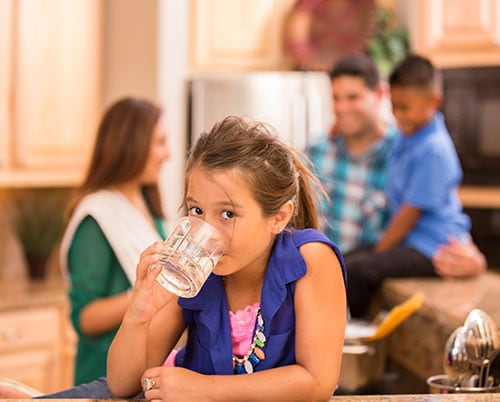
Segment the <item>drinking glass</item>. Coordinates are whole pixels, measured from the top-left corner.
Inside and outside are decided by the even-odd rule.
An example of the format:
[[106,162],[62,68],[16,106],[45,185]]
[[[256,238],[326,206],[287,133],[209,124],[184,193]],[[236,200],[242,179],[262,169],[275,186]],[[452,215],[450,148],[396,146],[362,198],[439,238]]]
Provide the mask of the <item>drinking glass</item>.
[[186,216],[179,220],[165,241],[165,246],[160,255],[159,263],[162,267],[161,273],[157,276],[157,280],[164,288],[181,297],[190,298],[196,296],[224,252],[224,242],[221,235],[213,226],[201,219],[194,216]]

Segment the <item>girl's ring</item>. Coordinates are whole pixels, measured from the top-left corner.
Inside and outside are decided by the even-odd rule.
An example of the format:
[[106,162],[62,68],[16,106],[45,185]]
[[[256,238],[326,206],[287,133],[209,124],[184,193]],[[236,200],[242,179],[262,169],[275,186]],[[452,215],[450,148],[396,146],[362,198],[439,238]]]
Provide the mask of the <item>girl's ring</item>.
[[154,388],[156,384],[156,381],[153,379],[146,377],[144,379],[144,383],[145,385],[144,390],[145,392],[150,390]]

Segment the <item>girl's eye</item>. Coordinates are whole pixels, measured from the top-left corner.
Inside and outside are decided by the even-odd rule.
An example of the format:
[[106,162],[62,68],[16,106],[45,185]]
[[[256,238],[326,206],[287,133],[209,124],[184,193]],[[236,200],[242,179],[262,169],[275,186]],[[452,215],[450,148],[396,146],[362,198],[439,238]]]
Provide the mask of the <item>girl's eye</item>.
[[226,220],[228,220],[234,217],[235,216],[234,212],[227,210],[222,212],[222,218]]
[[188,214],[191,215],[202,215],[203,212],[202,211],[199,207],[192,207],[188,208]]

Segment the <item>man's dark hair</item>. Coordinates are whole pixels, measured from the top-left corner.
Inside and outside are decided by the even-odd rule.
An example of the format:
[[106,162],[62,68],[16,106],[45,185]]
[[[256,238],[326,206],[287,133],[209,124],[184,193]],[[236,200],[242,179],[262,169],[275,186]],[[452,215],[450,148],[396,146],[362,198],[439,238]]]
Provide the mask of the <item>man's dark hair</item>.
[[380,82],[380,78],[378,70],[373,60],[368,56],[362,53],[349,53],[338,60],[337,62],[329,74],[331,81],[341,76],[352,76],[361,78],[369,88],[373,90],[376,89]]
[[440,92],[442,80],[440,73],[433,65],[429,59],[415,54],[410,54],[395,66],[389,76],[389,82],[390,86],[413,87],[425,89],[426,88],[434,89]]

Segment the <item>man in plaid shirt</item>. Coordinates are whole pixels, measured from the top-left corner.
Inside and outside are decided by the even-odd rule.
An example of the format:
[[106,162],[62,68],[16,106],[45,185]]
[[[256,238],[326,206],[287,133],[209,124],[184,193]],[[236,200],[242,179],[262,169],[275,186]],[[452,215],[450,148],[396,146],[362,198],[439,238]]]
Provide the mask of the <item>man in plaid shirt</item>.
[[[330,73],[335,121],[328,135],[318,137],[306,148],[306,153],[313,163],[316,174],[330,196],[330,201],[324,200],[320,206],[324,233],[341,248],[349,271],[349,252],[362,247],[371,247],[379,240],[388,222],[389,212],[386,191],[386,169],[393,142],[395,131],[392,115],[383,113],[384,89],[374,62],[366,55],[356,53],[347,55],[340,59]],[[477,275],[486,269],[485,258],[472,241],[461,243],[454,239],[450,239],[450,244],[442,245],[432,260],[437,274],[444,277],[468,276]]]
[[323,184],[330,197],[331,202],[324,201],[320,207],[324,218],[323,229],[326,235],[339,246],[344,253],[360,246],[376,243],[384,230],[388,219],[388,209],[386,197],[386,167],[394,136],[395,127],[384,119],[380,110],[383,97],[383,91],[376,66],[369,57],[359,54],[352,54],[341,59],[330,73],[334,103],[335,123],[329,135],[319,137],[307,148],[306,152],[313,163],[318,177]]

